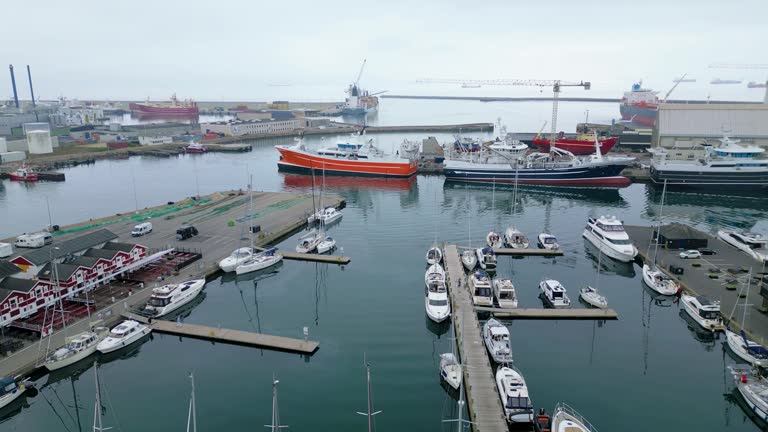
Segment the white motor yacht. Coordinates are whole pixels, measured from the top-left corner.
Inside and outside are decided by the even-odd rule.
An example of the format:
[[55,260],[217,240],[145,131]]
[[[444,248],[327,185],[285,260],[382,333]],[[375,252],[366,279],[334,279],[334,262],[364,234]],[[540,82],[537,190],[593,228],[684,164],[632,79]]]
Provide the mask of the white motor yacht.
[[530,243],[526,236],[520,231],[516,227],[510,226],[505,230],[504,235],[504,243],[509,247],[515,249],[524,249],[529,247]]
[[544,296],[544,298],[548,304],[555,308],[566,308],[570,307],[570,300],[566,293],[565,289],[559,281],[551,279],[546,279],[541,281],[539,286]]
[[506,419],[509,423],[520,424],[531,424],[534,420],[534,411],[526,383],[522,375],[517,369],[505,366],[498,369],[496,373],[496,383],[499,396],[505,412]]
[[432,265],[433,264],[440,263],[442,260],[442,250],[438,247],[434,246],[429,249],[425,257],[428,264]]
[[98,351],[105,354],[115,351],[130,345],[139,340],[151,332],[151,328],[134,320],[125,320],[111,330],[109,336],[100,342],[97,346]]
[[694,296],[682,294],[680,299],[687,313],[703,328],[713,332],[724,329],[723,322],[720,313],[720,301],[712,301],[703,296]]
[[494,278],[492,282],[494,295],[500,308],[518,308],[518,300],[516,296],[515,288],[511,280],[509,279]]
[[15,379],[11,376],[0,378],[0,409],[8,405],[22,395],[26,391],[26,387],[24,383],[17,383]]
[[768,262],[768,239],[759,234],[744,232],[739,232],[731,230],[719,230],[717,234],[720,239],[732,246],[744,252],[761,262]]
[[223,272],[230,272],[235,271],[236,267],[240,264],[248,259],[252,256],[254,252],[252,248],[248,247],[244,247],[235,250],[231,255],[225,258],[219,262],[219,266]]
[[319,210],[308,217],[307,221],[308,225],[319,221],[322,225],[329,225],[341,219],[343,214],[333,206],[329,206]]
[[582,416],[575,410],[566,404],[565,404],[562,403],[557,405],[552,416],[551,429],[552,432],[597,432],[597,429],[593,426]]
[[494,271],[497,265],[497,261],[496,256],[492,248],[488,247],[476,249],[477,260],[479,265],[483,270]]
[[642,269],[643,277],[643,281],[652,289],[660,294],[671,296],[676,294],[680,287],[662,271],[655,266],[649,266],[648,264],[644,264]]
[[462,265],[470,272],[474,270],[477,265],[477,258],[475,250],[470,249],[462,251],[461,257]]
[[275,265],[281,262],[284,257],[279,253],[277,248],[273,247],[265,250],[252,256],[252,257],[236,267],[236,273],[239,275],[261,270]]
[[497,233],[493,231],[492,231],[487,234],[486,239],[486,243],[490,248],[494,249],[498,249],[502,247],[502,243],[501,236]]
[[494,361],[499,364],[509,364],[513,361],[510,343],[510,334],[508,328],[494,318],[490,318],[483,326],[483,337],[487,349]]
[[449,384],[454,389],[458,390],[462,381],[462,368],[456,357],[453,353],[444,353],[440,355],[440,368],[441,378]]
[[109,333],[109,329],[105,327],[96,327],[91,331],[80,333],[68,339],[66,345],[60,348],[47,357],[43,364],[49,371],[53,371],[74,364],[96,352],[97,346],[101,340],[105,338]]
[[447,288],[444,279],[436,278],[430,280],[427,284],[425,295],[425,309],[428,316],[432,321],[439,323],[445,321],[450,315],[450,304],[448,299]]
[[590,286],[588,286],[580,289],[580,297],[583,301],[596,308],[604,309],[608,306],[606,298],[602,295],[598,293],[597,289]]
[[301,253],[310,253],[316,250],[318,245],[325,239],[325,235],[314,228],[307,233],[303,235],[299,238],[299,243],[296,247],[296,252]]
[[159,287],[153,288],[151,296],[144,309],[145,313],[155,318],[164,316],[192,301],[202,290],[205,284],[205,279],[196,279],[176,284],[170,284]]
[[629,262],[633,261],[638,252],[624,229],[623,223],[615,217],[611,216],[601,216],[598,218],[589,218],[582,237],[584,237],[600,250],[603,254],[621,262]]
[[768,423],[768,381],[757,373],[751,368],[732,366],[730,368],[734,377],[737,390],[744,400],[752,413],[763,421]]
[[557,239],[554,235],[547,233],[540,233],[538,236],[538,244],[539,248],[544,249],[551,250],[555,250],[559,249],[559,245]]
[[753,366],[758,366],[764,368],[768,367],[768,349],[767,349],[758,343],[748,339],[744,331],[740,331],[738,334],[727,329],[725,331],[729,348],[739,357]]
[[474,305],[479,306],[486,306],[493,307],[493,297],[490,277],[483,271],[477,271],[470,274],[468,278],[468,283],[471,295],[472,295]]

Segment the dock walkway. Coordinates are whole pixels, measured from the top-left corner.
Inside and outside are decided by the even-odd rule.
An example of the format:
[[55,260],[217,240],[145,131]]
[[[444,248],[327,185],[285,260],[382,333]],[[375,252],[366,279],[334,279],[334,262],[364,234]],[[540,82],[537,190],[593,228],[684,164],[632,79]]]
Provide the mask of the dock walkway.
[[489,307],[474,307],[477,312],[490,312],[496,317],[514,319],[557,320],[563,319],[572,320],[586,320],[590,319],[599,320],[614,320],[618,319],[618,315],[616,311],[612,309],[599,309],[595,308],[581,309],[565,309],[531,308],[507,309]]
[[532,249],[498,248],[493,250],[496,255],[523,256],[560,256],[564,255],[563,250],[559,249]]
[[468,290],[466,286],[466,280],[460,261],[457,246],[448,244],[444,249],[443,256],[445,261],[449,285],[449,291],[452,307],[452,319],[463,370],[464,388],[466,392],[467,405],[474,432],[507,432],[507,427],[499,397],[497,392],[492,368],[485,350],[485,346],[481,336],[481,328]]

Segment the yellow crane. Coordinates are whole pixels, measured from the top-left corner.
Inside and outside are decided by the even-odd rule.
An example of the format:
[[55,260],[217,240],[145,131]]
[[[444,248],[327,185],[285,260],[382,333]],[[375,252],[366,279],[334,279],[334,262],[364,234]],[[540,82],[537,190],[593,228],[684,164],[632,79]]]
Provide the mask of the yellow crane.
[[[709,65],[709,69],[727,69],[750,70],[768,70],[768,64],[745,64],[723,63],[714,63]],[[763,103],[768,104],[768,77],[765,81],[766,89]]]

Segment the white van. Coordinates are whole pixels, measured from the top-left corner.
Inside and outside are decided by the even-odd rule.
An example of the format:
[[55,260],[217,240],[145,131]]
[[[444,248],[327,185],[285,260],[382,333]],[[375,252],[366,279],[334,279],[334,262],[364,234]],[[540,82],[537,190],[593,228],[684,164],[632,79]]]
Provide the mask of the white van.
[[27,248],[38,248],[43,247],[46,243],[45,235],[41,233],[36,233],[34,234],[25,234],[17,237],[15,244],[16,247]]
[[133,230],[131,231],[131,235],[135,237],[142,236],[146,234],[151,233],[153,228],[152,223],[148,222],[145,222],[134,226]]
[[11,244],[7,243],[0,243],[0,258],[10,257],[13,253],[13,247]]

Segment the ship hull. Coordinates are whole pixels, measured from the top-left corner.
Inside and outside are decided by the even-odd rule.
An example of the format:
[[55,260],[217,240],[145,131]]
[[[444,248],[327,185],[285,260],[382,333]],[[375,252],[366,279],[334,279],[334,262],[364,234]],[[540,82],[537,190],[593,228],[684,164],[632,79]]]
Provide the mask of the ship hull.
[[635,106],[633,105],[622,104],[620,107],[621,116],[623,120],[630,120],[635,123],[651,127],[655,125],[658,112],[656,108]]
[[671,167],[660,167],[652,165],[650,169],[650,176],[653,183],[660,185],[666,183],[670,186],[680,189],[719,189],[730,188],[742,190],[759,190],[768,189],[768,169],[758,169],[752,170],[742,169],[738,171],[726,171],[692,167],[688,167],[675,169]]
[[36,182],[40,179],[39,178],[38,174],[34,173],[26,175],[27,176],[22,176],[11,173],[8,178],[12,181],[25,182]]
[[447,164],[444,170],[447,180],[456,181],[482,183],[514,183],[536,185],[565,186],[578,187],[598,187],[619,188],[629,186],[632,182],[627,178],[619,175],[626,166],[617,164],[598,165],[594,166],[545,169],[520,169],[516,171],[509,166],[499,164],[498,168],[480,164],[476,167],[460,166],[453,167]]
[[165,107],[153,106],[137,103],[130,103],[129,108],[132,112],[142,114],[167,115],[188,116],[200,114],[197,106],[185,107]]
[[396,177],[405,178],[413,176],[416,172],[418,166],[415,162],[404,160],[350,159],[345,159],[330,157],[325,157],[304,151],[283,147],[276,147],[281,155],[278,165],[278,171],[307,174],[311,174],[313,170],[318,171],[324,171],[326,175],[339,175],[373,177]]
[[[595,153],[595,144],[593,140],[556,139],[556,147],[572,153],[575,155],[589,155]],[[602,154],[606,154],[608,152],[616,145],[618,138],[616,137],[611,137],[600,140],[600,150]],[[531,143],[540,148],[545,152],[549,152],[550,148],[550,139],[540,139],[534,138]]]

